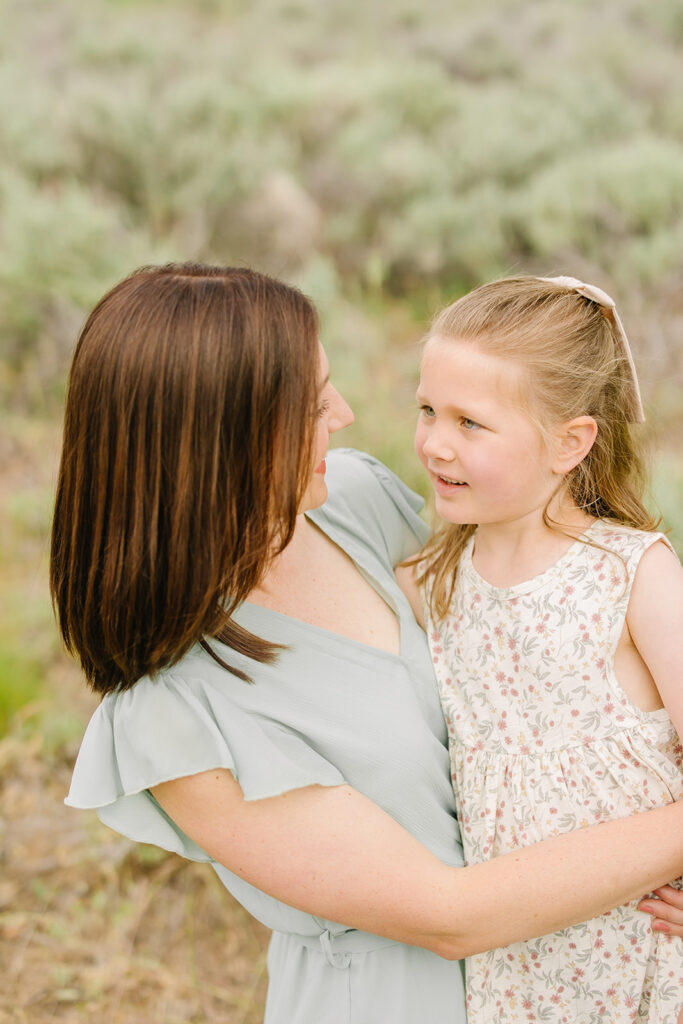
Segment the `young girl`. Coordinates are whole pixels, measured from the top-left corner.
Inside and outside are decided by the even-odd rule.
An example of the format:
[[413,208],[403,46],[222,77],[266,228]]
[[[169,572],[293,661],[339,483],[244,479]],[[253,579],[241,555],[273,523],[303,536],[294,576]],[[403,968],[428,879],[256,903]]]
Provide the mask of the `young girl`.
[[[415,571],[426,600],[428,634],[449,730],[452,772],[467,864],[482,862],[556,834],[642,811],[683,797],[683,690],[680,685],[683,629],[683,574],[672,549],[641,502],[642,465],[631,437],[631,424],[644,420],[638,384],[626,336],[612,300],[601,290],[571,278],[518,277],[494,282],[467,295],[436,316],[422,360],[416,448],[434,486],[437,513],[443,521]],[[654,930],[635,902],[565,931],[470,957],[467,974],[468,1024],[632,1022],[676,1024],[683,1001],[683,944]],[[656,911],[655,900],[640,909]]]

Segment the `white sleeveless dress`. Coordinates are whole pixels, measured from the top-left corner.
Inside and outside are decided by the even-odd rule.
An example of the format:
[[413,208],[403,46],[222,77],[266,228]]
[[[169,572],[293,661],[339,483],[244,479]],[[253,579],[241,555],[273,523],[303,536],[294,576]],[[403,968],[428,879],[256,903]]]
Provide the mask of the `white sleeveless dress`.
[[[634,531],[606,521],[595,521],[584,534],[591,543],[578,540],[553,567],[532,580],[507,588],[491,587],[472,566],[473,538],[461,559],[453,605],[445,622],[429,625],[430,644],[449,730],[453,782],[467,864],[478,863],[560,833],[659,806],[683,797],[683,749],[665,709],[645,713],[632,704],[616,680],[613,663],[639,558],[662,534]],[[468,1024],[633,1024],[675,1024],[683,999],[683,942],[651,932],[651,919],[630,904],[581,925],[545,937],[474,956],[467,963]]]

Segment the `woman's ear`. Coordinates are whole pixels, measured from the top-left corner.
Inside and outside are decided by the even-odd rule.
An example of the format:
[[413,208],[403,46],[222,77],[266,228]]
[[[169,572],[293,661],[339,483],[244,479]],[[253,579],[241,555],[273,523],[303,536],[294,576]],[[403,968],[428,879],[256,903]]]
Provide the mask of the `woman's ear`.
[[581,416],[566,422],[557,430],[556,436],[555,456],[551,471],[559,475],[564,476],[583,460],[594,444],[598,431],[597,422],[590,416]]

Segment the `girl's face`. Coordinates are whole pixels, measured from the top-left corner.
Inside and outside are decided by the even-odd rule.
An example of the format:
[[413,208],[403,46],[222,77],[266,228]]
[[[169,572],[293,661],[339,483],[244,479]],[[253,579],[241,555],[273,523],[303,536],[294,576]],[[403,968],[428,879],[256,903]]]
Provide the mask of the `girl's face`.
[[517,521],[532,512],[543,508],[557,486],[558,478],[551,468],[553,458],[536,425],[520,408],[518,400],[521,368],[513,362],[480,351],[472,344],[437,336],[428,340],[424,350],[417,396],[420,410],[415,440],[417,454],[427,470],[435,490],[437,514],[456,524],[491,524]]
[[329,364],[322,344],[319,344],[319,385],[318,406],[313,448],[314,454],[310,480],[303,497],[299,511],[301,512],[321,506],[327,498],[327,488],[325,482],[325,456],[328,450],[330,434],[351,424],[354,418],[352,410],[331,383],[329,377]]

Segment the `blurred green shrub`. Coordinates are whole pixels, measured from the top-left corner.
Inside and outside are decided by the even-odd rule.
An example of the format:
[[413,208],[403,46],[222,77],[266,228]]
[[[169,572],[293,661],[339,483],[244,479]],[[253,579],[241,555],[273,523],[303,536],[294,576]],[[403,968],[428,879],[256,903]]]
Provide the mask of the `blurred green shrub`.
[[[683,464],[676,448],[683,433],[681,320],[683,316],[683,15],[680,0],[546,0],[382,0],[358,5],[342,0],[88,0],[0,0],[0,459],[20,461],[30,415],[56,420],[71,351],[84,316],[104,291],[139,264],[184,258],[253,265],[299,284],[318,303],[335,381],[356,410],[356,424],[334,440],[374,451],[417,490],[428,490],[412,446],[418,340],[435,309],[484,280],[507,273],[574,273],[615,292],[642,371],[647,406],[665,449],[655,463],[651,492],[679,553],[683,554]],[[12,720],[39,727],[45,748],[55,750],[78,734],[81,724],[50,704],[44,679],[55,659],[56,639],[43,578],[51,483],[2,497],[0,549],[0,737]]]
[[14,172],[0,170],[0,208],[3,212],[0,228],[0,321],[2,333],[2,363],[6,375],[0,381],[5,394],[0,396],[6,402],[19,396],[40,407],[63,382],[67,361],[83,316],[105,290],[138,263],[153,258],[154,247],[126,223],[126,211],[73,178],[62,178],[39,184]]
[[[625,283],[635,274],[630,252],[646,239],[656,240],[661,233],[668,236],[672,223],[677,224],[683,193],[683,144],[642,134],[638,139],[611,145],[597,154],[586,151],[557,162],[535,176],[515,198],[512,217],[518,236],[534,255],[552,259],[564,251],[574,250],[590,256],[605,268],[611,265],[615,243],[619,243],[619,263],[611,267],[611,273]],[[674,272],[680,264],[680,252],[675,255],[667,244],[660,247],[660,263],[649,268],[651,279]]]
[[[86,310],[108,286],[137,264],[177,257],[252,264],[295,281],[322,283],[331,325],[344,322],[343,294],[363,307],[377,337],[397,298],[446,300],[487,278],[512,271],[589,273],[624,296],[627,318],[631,301],[641,323],[675,317],[665,300],[682,272],[683,118],[682,20],[677,0],[615,0],[536,3],[532,0],[429,0],[418,7],[406,0],[350,6],[342,0],[258,0],[204,0],[196,4],[94,0],[85,6],[76,0],[4,0],[0,73],[0,404],[56,406],[75,333]],[[667,355],[657,354],[659,372],[670,374],[679,358],[666,328]]]

